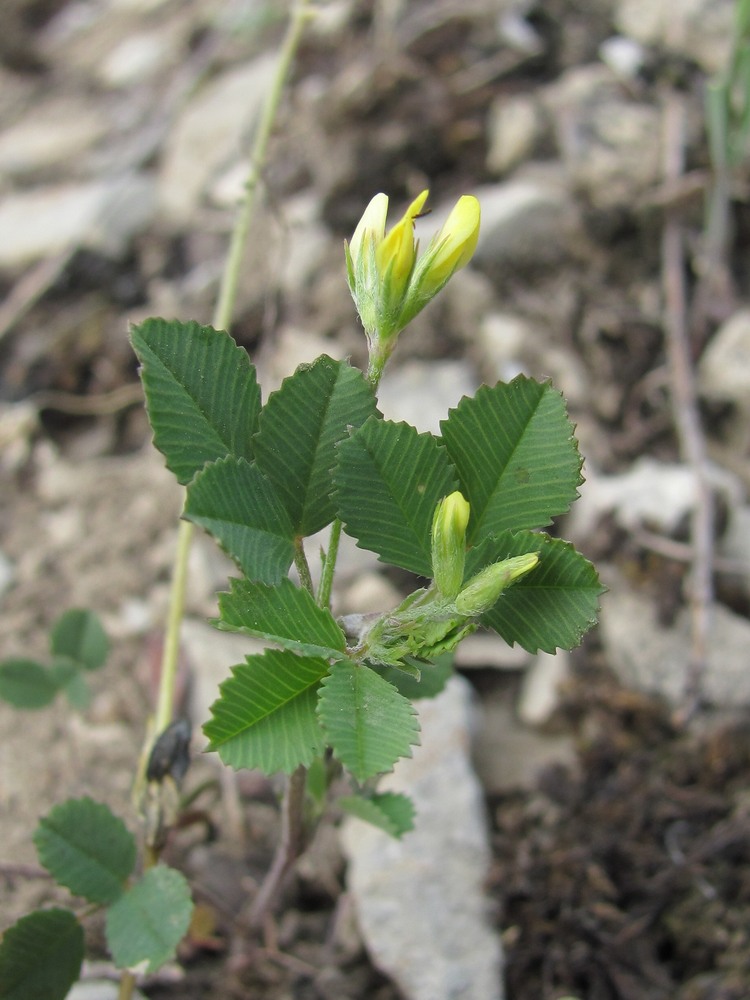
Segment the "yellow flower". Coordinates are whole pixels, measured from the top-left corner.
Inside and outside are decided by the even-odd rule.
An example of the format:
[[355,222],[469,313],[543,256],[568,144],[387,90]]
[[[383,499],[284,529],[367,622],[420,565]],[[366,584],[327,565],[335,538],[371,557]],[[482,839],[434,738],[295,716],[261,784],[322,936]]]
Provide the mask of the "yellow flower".
[[394,345],[395,337],[440,290],[455,271],[467,264],[476,249],[479,232],[480,211],[478,201],[473,196],[461,196],[444,225],[420,258],[414,235],[414,221],[420,214],[429,193],[425,189],[414,199],[402,217],[386,235],[385,229],[388,205],[388,197],[380,192],[372,199],[356,228],[350,243],[345,246],[349,286],[371,346],[384,362]]
[[458,594],[455,601],[455,608],[459,614],[469,617],[477,617],[490,609],[496,602],[505,589],[535,568],[539,561],[538,553],[528,553],[523,555],[512,557],[486,567],[475,575]]
[[470,514],[470,505],[458,490],[440,501],[436,507],[433,519],[431,539],[431,547],[433,578],[440,594],[449,599],[455,598],[459,591],[463,580],[466,552],[466,532]]

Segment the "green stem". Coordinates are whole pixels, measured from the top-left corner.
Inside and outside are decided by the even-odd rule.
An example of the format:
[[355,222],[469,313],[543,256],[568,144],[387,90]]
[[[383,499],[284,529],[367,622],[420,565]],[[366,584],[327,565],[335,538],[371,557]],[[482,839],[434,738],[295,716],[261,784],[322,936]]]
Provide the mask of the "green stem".
[[303,540],[301,536],[295,537],[295,549],[294,562],[302,585],[309,593],[314,594],[314,587],[304,548]]
[[275,76],[259,124],[250,158],[244,196],[232,235],[229,253],[214,317],[214,326],[220,329],[228,329],[232,320],[241,266],[254,209],[256,192],[267,153],[268,143],[286,81],[306,23],[312,15],[308,0],[298,0],[292,13],[280,53]]
[[135,978],[131,972],[126,970],[122,972],[120,979],[118,993],[118,1000],[131,1000],[135,984]]
[[332,522],[328,549],[323,566],[318,595],[318,605],[323,608],[330,608],[331,595],[336,561],[342,528],[342,521],[337,518]]

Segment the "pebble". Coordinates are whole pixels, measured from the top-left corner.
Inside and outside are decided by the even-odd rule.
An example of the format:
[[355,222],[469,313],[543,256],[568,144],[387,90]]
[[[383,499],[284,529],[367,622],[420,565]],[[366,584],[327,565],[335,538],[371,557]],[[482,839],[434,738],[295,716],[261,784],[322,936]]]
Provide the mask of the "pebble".
[[152,219],[154,207],[154,187],[151,179],[142,174],[132,174],[122,177],[76,184],[48,186],[10,194],[0,204],[0,267],[10,269],[22,267],[40,259],[84,246],[115,257],[123,252],[132,237]]
[[479,383],[472,365],[465,360],[429,361],[408,360],[388,371],[379,388],[378,399],[379,408],[387,419],[408,422],[422,432],[428,431],[434,434],[440,434],[440,421],[447,417],[449,409],[456,406],[464,395],[473,395]]
[[750,413],[750,309],[742,309],[734,314],[717,329],[701,357],[698,370],[700,389],[708,397],[733,403],[744,412],[744,420]]
[[730,50],[735,6],[734,0],[681,0],[678,5],[671,0],[617,0],[614,11],[614,23],[622,34],[630,37],[643,45],[676,52],[693,60],[709,73],[719,72],[726,68]]
[[503,1000],[502,955],[499,934],[489,925],[487,903],[483,890],[490,857],[482,792],[468,756],[472,716],[472,694],[469,684],[456,676],[437,698],[419,702],[422,742],[412,758],[399,761],[394,772],[381,782],[380,789],[405,792],[415,801],[417,813],[415,829],[398,840],[356,819],[347,820],[343,830],[343,846],[349,862],[348,881],[365,944],[375,964],[396,983],[406,1000]]
[[67,166],[102,138],[107,128],[107,123],[103,114],[92,104],[69,99],[55,99],[35,109],[33,116],[26,116],[0,134],[0,174],[22,175],[47,168]]
[[570,656],[566,650],[559,650],[555,655],[543,652],[538,653],[523,677],[517,708],[518,717],[524,723],[530,726],[541,726],[548,722],[559,706],[561,686],[569,679],[571,671]]
[[247,65],[230,69],[208,83],[202,92],[193,98],[177,121],[167,140],[159,184],[160,205],[166,216],[175,224],[190,225],[195,212],[208,192],[212,182],[237,159],[247,160],[246,136],[256,120],[276,66],[275,55],[261,55]]
[[[609,591],[602,603],[600,619],[600,632],[609,663],[625,685],[666,698],[672,704],[679,705],[684,694],[691,649],[689,609],[680,610],[673,625],[667,628],[658,619],[653,599],[637,592],[622,581],[608,579]],[[714,706],[730,708],[750,705],[750,674],[747,668],[747,651],[750,646],[750,621],[717,602],[712,609],[706,672],[703,678],[703,691],[708,702]]]

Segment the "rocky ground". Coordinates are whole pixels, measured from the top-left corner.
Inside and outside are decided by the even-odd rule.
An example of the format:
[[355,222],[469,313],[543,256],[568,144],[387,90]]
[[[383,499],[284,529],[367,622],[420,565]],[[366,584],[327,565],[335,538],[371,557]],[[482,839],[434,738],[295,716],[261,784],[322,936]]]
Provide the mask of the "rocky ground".
[[[278,821],[272,786],[253,775],[227,776],[196,746],[187,790],[208,783],[196,806],[205,820],[176,835],[169,857],[192,876],[201,916],[176,963],[142,988],[149,997],[360,998],[422,1000],[738,1000],[750,994],[750,813],[746,785],[750,754],[750,303],[747,292],[747,168],[740,160],[729,183],[729,225],[718,244],[708,241],[705,206],[714,184],[703,109],[706,84],[727,66],[734,4],[729,0],[411,0],[328,0],[307,30],[271,142],[232,333],[251,353],[266,393],[299,363],[324,352],[361,363],[366,353],[344,278],[342,245],[373,193],[385,190],[396,208],[429,186],[434,224],[462,192],[480,197],[484,223],[476,258],[405,334],[381,389],[383,412],[431,430],[463,393],[521,372],[552,379],[566,396],[586,461],[582,499],[556,529],[597,562],[607,586],[600,627],[575,654],[530,658],[486,636],[472,636],[458,658],[462,677],[423,714],[424,748],[393,780],[409,786],[428,822],[400,847],[357,828],[323,831],[261,940],[247,932],[248,899],[268,863]],[[52,803],[85,792],[107,802],[137,828],[128,793],[153,695],[181,495],[150,443],[127,327],[150,314],[210,321],[251,137],[284,29],[287,5],[256,0],[6,0],[0,56],[0,654],[45,655],[48,626],[68,606],[89,606],[102,616],[114,646],[88,709],[18,714],[0,703],[0,927],[55,895],[46,882],[12,872],[35,861],[30,831]],[[209,541],[200,538],[193,550],[182,681],[183,707],[198,728],[228,667],[249,650],[204,625],[229,569]],[[396,602],[403,582],[353,545],[342,553],[340,611],[380,609]],[[96,926],[90,936],[93,982],[109,974]]]

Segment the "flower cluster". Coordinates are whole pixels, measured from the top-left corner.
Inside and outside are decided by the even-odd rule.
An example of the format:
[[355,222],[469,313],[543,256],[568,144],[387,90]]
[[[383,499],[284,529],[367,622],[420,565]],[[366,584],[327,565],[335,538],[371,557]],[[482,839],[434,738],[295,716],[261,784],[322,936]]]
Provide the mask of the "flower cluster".
[[479,235],[480,211],[477,199],[466,194],[459,199],[442,228],[433,238],[424,253],[419,255],[414,233],[414,220],[419,217],[428,196],[426,189],[413,201],[399,221],[386,234],[386,220],[389,198],[384,194],[378,194],[371,200],[345,249],[349,286],[370,344],[371,351],[386,359],[392,350],[398,334],[444,286],[454,272],[467,264],[475,251]]

